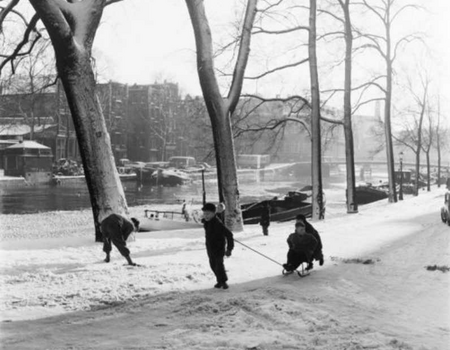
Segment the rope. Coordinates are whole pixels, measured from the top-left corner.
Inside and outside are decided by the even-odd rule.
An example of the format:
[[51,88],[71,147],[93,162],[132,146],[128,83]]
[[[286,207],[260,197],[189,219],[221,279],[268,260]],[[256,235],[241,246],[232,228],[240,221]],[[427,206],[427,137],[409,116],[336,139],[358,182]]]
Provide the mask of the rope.
[[236,239],[234,239],[234,241],[251,250],[256,253],[273,262],[277,264],[278,265],[283,267],[284,266],[280,263],[271,258],[264,254],[256,250],[241,242]]
[[[234,239],[234,241],[249,249],[258,254],[269,260],[282,267],[283,267],[283,274],[285,274],[284,266],[280,263],[264,254],[252,248],[236,239]],[[298,269],[295,270],[300,277],[304,277],[305,275],[305,271],[303,263],[301,265],[301,271],[298,271]]]

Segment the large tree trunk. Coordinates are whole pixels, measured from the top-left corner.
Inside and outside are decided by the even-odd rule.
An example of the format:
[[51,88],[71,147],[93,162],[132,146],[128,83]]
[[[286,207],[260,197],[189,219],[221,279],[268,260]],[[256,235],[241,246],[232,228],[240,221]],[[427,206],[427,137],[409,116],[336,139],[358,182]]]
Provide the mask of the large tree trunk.
[[419,184],[420,162],[420,155],[422,148],[422,132],[423,122],[425,114],[425,111],[427,100],[426,101],[427,91],[428,85],[426,85],[424,89],[424,92],[422,100],[420,103],[421,105],[421,109],[417,134],[416,157],[416,162],[415,166],[416,174],[416,180],[414,188],[414,195],[417,196],[419,195]]
[[93,212],[95,228],[95,241],[102,241],[100,229],[100,223],[107,215],[114,213],[128,215],[128,210],[124,193],[115,164],[111,148],[111,144],[105,121],[95,89],[96,84],[94,75],[91,65],[91,50],[94,37],[100,21],[105,1],[101,0],[89,2],[85,1],[72,3],[68,2],[29,0],[42,20],[50,36],[55,51],[57,70],[65,91],[78,140]]
[[352,107],[351,103],[352,71],[352,50],[353,42],[352,27],[350,13],[350,1],[346,0],[344,5],[341,1],[341,6],[344,12],[345,20],[345,42],[346,46],[345,59],[345,70],[344,93],[344,130],[345,144],[346,168],[347,196],[346,194],[347,213],[358,213],[358,206],[356,200],[356,185],[355,172],[354,147],[352,125]]
[[385,110],[385,133],[386,145],[387,165],[389,188],[389,202],[393,203],[397,202],[397,198],[395,178],[395,167],[393,149],[393,141],[391,127],[391,113],[392,91],[392,79],[393,71],[391,29],[390,25],[391,21],[390,19],[391,13],[390,15],[391,5],[386,7],[386,20],[385,24],[386,36],[386,53],[385,57],[386,63],[386,87]]
[[390,60],[388,60],[387,65],[387,83],[386,88],[385,111],[385,133],[386,145],[387,165],[389,188],[389,203],[397,202],[397,198],[395,178],[395,168],[393,151],[393,147],[391,125],[391,111],[392,89],[392,65]]
[[197,53],[197,69],[204,99],[212,124],[217,167],[219,199],[226,204],[225,222],[228,227],[235,231],[243,231],[243,223],[241,210],[239,202],[239,194],[233,135],[231,125],[231,116],[239,100],[243,82],[243,78],[249,55],[250,39],[256,12],[257,0],[248,0],[235,68],[233,74],[233,78],[227,99],[221,95],[215,74],[212,43],[212,36],[205,10],[203,0],[186,0],[187,5],[194,31]]
[[220,201],[225,203],[228,215],[225,215],[225,223],[227,227],[234,227],[237,229],[243,228],[243,222],[240,205],[240,197],[235,152],[230,152],[230,150],[234,150],[234,138],[229,136],[232,135],[232,129],[230,116],[224,115],[217,118],[215,123],[218,131],[219,131],[216,136],[217,142],[217,147],[215,147],[216,159],[220,159],[220,180],[219,195]]
[[316,0],[310,0],[309,31],[309,44],[308,42],[311,92],[311,133],[312,137],[311,164],[312,196],[312,218],[315,220],[321,220],[325,218],[324,197],[323,199],[321,156],[321,136],[320,113],[320,95],[318,73],[316,49]]
[[99,223],[108,215],[112,213],[123,214],[128,214],[125,196],[115,164],[111,148],[110,138],[95,90],[96,83],[90,62],[90,56],[72,50],[69,60],[65,54],[56,53],[58,72],[60,76],[67,96],[69,107],[71,112],[78,141],[86,179],[89,191],[94,218],[96,233],[95,237],[96,241],[102,241]]

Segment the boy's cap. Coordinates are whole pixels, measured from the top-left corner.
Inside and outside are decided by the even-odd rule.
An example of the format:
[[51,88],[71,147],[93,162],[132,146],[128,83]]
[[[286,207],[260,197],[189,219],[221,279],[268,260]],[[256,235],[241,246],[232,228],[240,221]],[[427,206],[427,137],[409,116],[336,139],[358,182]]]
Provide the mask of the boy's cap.
[[305,224],[301,221],[300,221],[296,223],[295,225],[296,229],[298,227],[305,227]]
[[211,203],[207,203],[202,207],[202,211],[205,211],[216,212],[216,208],[215,204]]

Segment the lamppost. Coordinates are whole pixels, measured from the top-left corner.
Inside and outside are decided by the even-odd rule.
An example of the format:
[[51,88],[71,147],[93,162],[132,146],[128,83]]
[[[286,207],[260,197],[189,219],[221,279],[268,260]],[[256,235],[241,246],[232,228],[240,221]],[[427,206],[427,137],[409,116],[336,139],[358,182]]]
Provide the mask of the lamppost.
[[399,196],[399,200],[403,200],[403,152],[400,152],[399,156],[400,164],[400,187]]

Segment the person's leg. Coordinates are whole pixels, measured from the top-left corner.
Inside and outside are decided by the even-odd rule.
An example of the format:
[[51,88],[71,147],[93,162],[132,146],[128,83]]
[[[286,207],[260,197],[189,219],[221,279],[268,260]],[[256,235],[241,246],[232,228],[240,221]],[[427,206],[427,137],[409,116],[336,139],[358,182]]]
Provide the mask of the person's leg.
[[224,262],[224,257],[222,254],[218,254],[214,256],[213,256],[211,260],[213,260],[211,264],[217,280],[217,285],[219,288],[222,287],[227,287],[226,283],[228,279],[225,269]]
[[290,262],[290,266],[292,270],[296,270],[300,265],[305,260],[303,255],[304,254],[293,251],[291,251]]
[[111,240],[107,237],[103,236],[103,250],[106,254],[106,258],[103,260],[108,263],[110,262],[110,260],[111,244]]
[[287,263],[283,265],[284,269],[287,271],[294,271],[299,265],[298,261],[297,263],[298,257],[298,253],[291,249],[288,251],[287,258]]
[[262,225],[263,233],[266,237],[268,234],[268,226],[264,225],[263,227]]
[[120,236],[114,236],[112,239],[112,243],[114,244],[121,254],[123,256],[124,256],[127,261],[129,265],[136,265],[132,260],[130,256],[130,252],[126,245],[126,241]]

